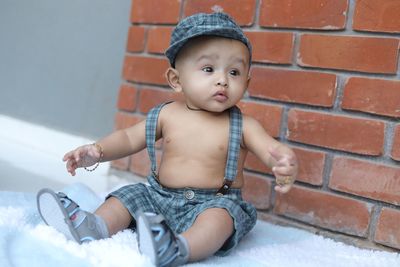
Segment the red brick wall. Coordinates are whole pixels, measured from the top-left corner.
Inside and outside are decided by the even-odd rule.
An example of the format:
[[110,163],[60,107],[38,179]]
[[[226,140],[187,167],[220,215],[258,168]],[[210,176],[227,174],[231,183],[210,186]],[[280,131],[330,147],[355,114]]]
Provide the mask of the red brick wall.
[[[158,103],[177,97],[168,87],[163,74],[169,63],[162,53],[168,45],[171,29],[182,18],[200,11],[223,10],[233,16],[243,27],[254,46],[252,77],[248,92],[240,106],[245,113],[255,116],[271,135],[294,149],[300,161],[300,171],[297,183],[290,193],[283,195],[273,192],[274,180],[269,170],[250,154],[246,162],[246,183],[244,191],[245,198],[257,205],[261,217],[320,228],[329,233],[339,233],[357,238],[363,242],[400,249],[400,167],[400,80],[399,66],[400,1],[396,0],[146,0],[132,0],[131,22],[123,71],[123,81],[119,93],[116,128],[126,127],[144,118],[149,109]],[[131,157],[113,162],[113,167],[145,176],[149,173],[149,159],[144,151]]]

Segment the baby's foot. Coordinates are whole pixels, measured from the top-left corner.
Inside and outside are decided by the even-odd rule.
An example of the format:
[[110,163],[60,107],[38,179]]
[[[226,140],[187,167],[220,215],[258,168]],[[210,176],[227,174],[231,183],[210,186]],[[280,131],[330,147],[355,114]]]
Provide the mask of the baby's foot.
[[188,260],[189,256],[189,251],[187,241],[180,235],[176,236],[166,223],[164,217],[161,215],[157,215],[153,213],[145,213],[139,212],[137,218],[137,232],[139,248],[141,253],[149,257],[152,263],[157,266],[177,266],[185,264]]
[[103,219],[91,213],[84,211],[79,208],[79,205],[70,199],[62,192],[56,193],[50,189],[41,189],[37,195],[37,205],[39,213],[45,223],[53,227],[65,235],[67,239],[74,240],[79,243],[81,243],[109,237],[107,227]]

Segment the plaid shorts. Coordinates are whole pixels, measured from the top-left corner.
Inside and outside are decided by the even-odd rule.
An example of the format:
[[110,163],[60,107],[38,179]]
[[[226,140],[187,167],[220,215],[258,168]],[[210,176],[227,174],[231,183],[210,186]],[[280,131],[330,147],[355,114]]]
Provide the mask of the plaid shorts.
[[241,238],[253,228],[256,222],[257,216],[256,209],[249,203],[242,200],[240,189],[230,189],[226,195],[220,196],[216,196],[217,190],[211,189],[194,189],[190,188],[176,189],[163,188],[151,174],[148,178],[150,185],[140,184],[134,184],[125,186],[111,193],[108,197],[112,196],[118,198],[129,211],[133,218],[131,227],[135,229],[135,215],[138,210],[160,214],[164,216],[168,225],[178,234],[184,232],[192,226],[198,215],[207,209],[212,208],[222,208],[228,211],[234,222],[234,232],[222,247],[215,254],[221,256],[225,256],[237,245]]

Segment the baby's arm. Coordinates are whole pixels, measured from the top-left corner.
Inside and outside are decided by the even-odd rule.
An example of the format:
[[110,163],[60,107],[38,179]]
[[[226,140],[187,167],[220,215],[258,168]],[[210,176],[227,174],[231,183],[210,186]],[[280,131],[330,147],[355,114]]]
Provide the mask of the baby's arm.
[[244,144],[247,149],[253,153],[265,164],[272,169],[277,181],[277,186],[275,186],[275,190],[284,193],[288,192],[297,176],[298,168],[297,158],[292,149],[277,141],[269,135],[267,133],[258,121],[248,116],[243,116],[243,134]]
[[116,131],[96,142],[96,145],[87,145],[81,146],[65,154],[62,161],[66,161],[66,165],[67,171],[71,173],[71,175],[75,175],[75,170],[80,167],[89,167],[101,160],[102,162],[121,158],[140,151],[146,147],[145,134],[145,120],[144,120],[128,128]]

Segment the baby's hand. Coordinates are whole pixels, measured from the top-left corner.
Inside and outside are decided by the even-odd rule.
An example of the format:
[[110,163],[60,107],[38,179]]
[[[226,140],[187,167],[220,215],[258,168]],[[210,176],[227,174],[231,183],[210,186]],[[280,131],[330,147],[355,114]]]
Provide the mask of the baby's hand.
[[292,154],[284,153],[276,151],[271,152],[271,156],[275,159],[276,163],[272,170],[276,178],[276,183],[275,190],[281,193],[287,193],[291,188],[296,178],[298,169],[298,165],[296,157]]
[[81,146],[65,154],[62,161],[66,161],[66,167],[68,172],[74,177],[76,173],[75,170],[80,167],[87,167],[91,166],[99,161],[102,152],[98,149],[96,145],[92,144],[91,145],[87,145]]

